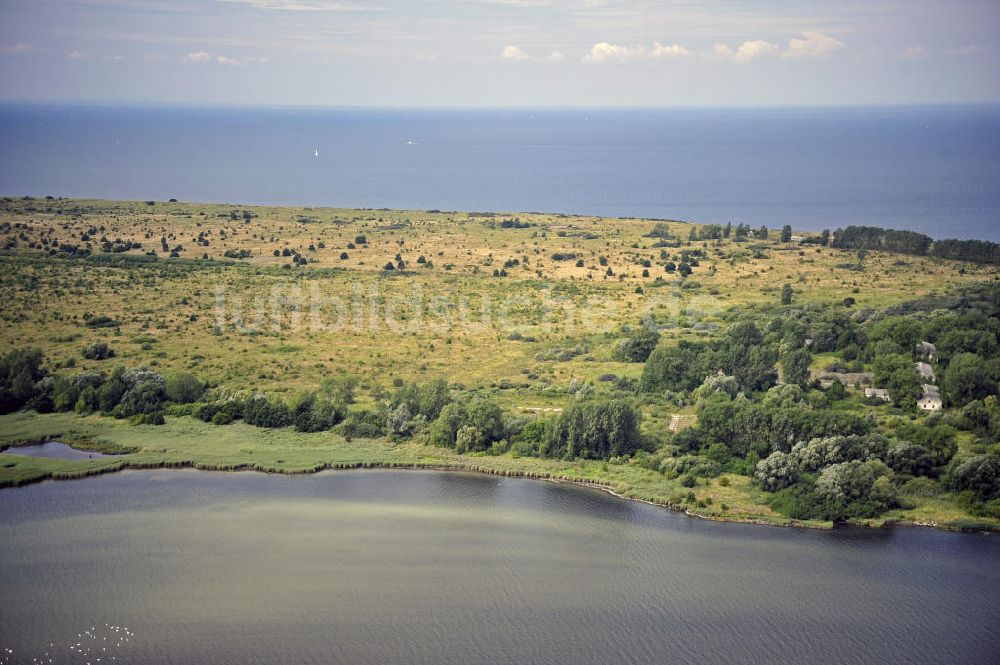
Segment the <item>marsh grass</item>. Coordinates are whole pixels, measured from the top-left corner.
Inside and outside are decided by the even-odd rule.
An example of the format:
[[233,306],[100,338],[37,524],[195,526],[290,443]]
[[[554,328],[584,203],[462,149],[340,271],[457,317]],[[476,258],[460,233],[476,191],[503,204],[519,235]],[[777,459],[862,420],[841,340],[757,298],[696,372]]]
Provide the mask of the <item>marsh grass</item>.
[[[357,468],[443,469],[579,483],[603,489],[625,498],[639,500],[717,520],[830,528],[830,522],[793,521],[771,510],[765,503],[764,493],[744,476],[728,473],[713,479],[702,479],[691,489],[654,471],[635,465],[582,460],[557,460],[516,456],[460,455],[451,450],[411,441],[395,444],[383,439],[347,441],[332,432],[300,433],[290,429],[269,430],[238,423],[220,428],[188,417],[170,417],[164,426],[133,426],[108,418],[67,414],[40,414],[21,412],[0,417],[0,444],[47,440],[52,432],[59,432],[60,440],[69,443],[80,440],[136,451],[113,459],[72,461],[4,455],[16,464],[10,467],[0,465],[0,486],[20,485],[48,479],[65,480],[128,469],[187,468],[215,471],[250,471],[290,474]],[[888,513],[878,524],[895,521],[928,524],[949,528],[969,528],[969,516],[945,496],[913,497],[915,508]],[[981,529],[999,529],[999,521],[985,518],[977,521]],[[694,493],[696,501],[685,501],[689,491]]]

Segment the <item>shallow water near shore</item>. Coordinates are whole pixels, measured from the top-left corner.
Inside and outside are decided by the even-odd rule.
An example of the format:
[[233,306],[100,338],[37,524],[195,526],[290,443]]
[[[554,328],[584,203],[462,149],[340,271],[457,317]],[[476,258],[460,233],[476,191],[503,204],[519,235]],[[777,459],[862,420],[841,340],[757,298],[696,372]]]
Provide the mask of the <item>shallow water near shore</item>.
[[0,455],[7,454],[55,459],[74,460],[96,459],[115,456],[94,451],[78,449],[61,442],[50,441],[46,442],[19,446],[13,446],[0,452]]
[[992,663],[1000,660],[1000,537],[912,528],[877,530],[839,528],[829,532],[707,522],[578,486],[472,474],[423,471],[338,471],[299,476],[160,470],[135,471],[0,491],[0,650],[14,649],[14,662],[28,662],[53,649],[56,662],[74,662],[67,647],[90,627],[127,626],[134,638],[115,652],[119,662],[180,663],[415,663]]

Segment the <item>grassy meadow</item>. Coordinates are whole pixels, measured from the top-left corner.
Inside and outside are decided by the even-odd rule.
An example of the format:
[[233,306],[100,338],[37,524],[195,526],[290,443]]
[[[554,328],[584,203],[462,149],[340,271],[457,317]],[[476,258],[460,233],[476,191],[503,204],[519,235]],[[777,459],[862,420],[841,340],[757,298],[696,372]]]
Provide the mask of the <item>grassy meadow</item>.
[[[436,212],[256,207],[174,203],[7,199],[0,204],[0,222],[8,222],[17,245],[0,254],[0,336],[9,347],[39,346],[52,361],[74,360],[79,368],[100,369],[107,363],[80,359],[80,346],[97,339],[108,341],[123,364],[147,364],[164,371],[186,369],[217,384],[279,393],[315,386],[332,372],[350,373],[372,387],[391,388],[393,380],[442,376],[471,388],[494,391],[508,407],[558,407],[546,393],[572,379],[593,380],[602,374],[637,375],[642,365],[612,362],[609,350],[622,326],[636,326],[648,313],[673,325],[662,333],[665,343],[704,336],[727,307],[778,301],[782,284],[792,282],[798,301],[836,304],[851,296],[860,308],[877,308],[995,276],[994,267],[872,252],[864,259],[862,270],[840,267],[859,263],[852,251],[776,242],[777,229],[764,241],[695,241],[667,253],[700,248],[708,253],[681,289],[676,276],[654,268],[661,251],[648,236],[654,221],[514,213],[491,216]],[[53,243],[84,244],[85,233],[96,248],[100,237],[142,244],[110,258],[137,257],[156,250],[159,262],[118,266],[46,256]],[[86,317],[106,316],[121,324],[110,328],[88,328]],[[293,268],[289,257],[272,255],[289,248],[310,262]],[[673,222],[668,227],[682,240],[688,237],[692,224]],[[492,228],[507,218],[531,225],[526,228]],[[173,261],[161,250],[160,239],[181,250]],[[520,262],[503,277],[492,276],[510,258]],[[251,251],[247,259],[226,259],[226,251]],[[383,270],[399,254],[406,270]],[[577,259],[554,261],[557,254],[575,254]],[[209,245],[192,242],[205,232]]]
[[[169,202],[5,198],[0,203],[0,336],[5,348],[40,347],[49,367],[63,371],[145,365],[164,373],[186,370],[220,391],[255,391],[288,398],[333,376],[357,377],[359,404],[374,404],[402,383],[444,377],[455,389],[489,398],[513,414],[557,413],[573,398],[570,385],[591,384],[598,393],[609,376],[638,379],[643,364],[613,361],[612,349],[622,330],[651,317],[661,323],[661,346],[712,336],[727,309],[779,302],[783,284],[792,284],[797,302],[836,306],[853,297],[853,309],[880,308],[967,284],[997,279],[996,267],[876,252],[859,257],[855,252],[779,240],[776,228],[766,238],[689,240],[694,223],[665,222],[677,240],[665,246],[649,234],[660,220],[614,219],[544,214],[265,207]],[[305,433],[257,428],[238,423],[220,428],[188,417],[168,417],[165,426],[133,425],[109,417],[21,412],[0,416],[0,445],[55,439],[130,452],[122,457],[73,462],[4,455],[0,467],[0,484],[18,484],[46,478],[69,478],[112,470],[166,465],[292,473],[364,465],[451,467],[598,483],[624,496],[682,508],[717,519],[789,523],[763,503],[763,493],[747,476],[725,473],[691,490],[657,472],[627,463],[463,454],[416,440],[346,439],[332,432]],[[912,497],[916,507],[890,512],[878,519],[960,526],[968,517],[943,497]],[[693,409],[650,401],[642,406],[644,434],[659,436],[694,423]],[[663,261],[699,249],[703,254],[686,280],[662,268]],[[113,359],[87,360],[80,349],[96,341],[104,341],[116,352]],[[90,245],[92,255],[83,259],[65,248]],[[817,353],[812,362],[818,370],[834,360]]]

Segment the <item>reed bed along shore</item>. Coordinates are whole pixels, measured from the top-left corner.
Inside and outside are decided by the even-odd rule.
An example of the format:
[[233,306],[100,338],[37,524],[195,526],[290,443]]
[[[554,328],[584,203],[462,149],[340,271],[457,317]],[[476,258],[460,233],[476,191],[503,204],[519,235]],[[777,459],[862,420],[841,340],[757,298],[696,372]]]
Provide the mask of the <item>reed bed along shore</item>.
[[[131,426],[124,422],[98,416],[21,413],[0,416],[0,446],[8,450],[0,458],[0,487],[13,487],[46,480],[71,480],[130,469],[190,468],[204,471],[303,474],[330,470],[377,469],[457,471],[573,483],[606,491],[620,498],[641,501],[710,520],[814,528],[832,528],[831,522],[792,520],[771,510],[763,501],[762,491],[742,475],[726,474],[689,489],[657,472],[634,465],[584,460],[568,461],[504,455],[461,455],[451,450],[410,441],[395,444],[385,439],[346,440],[330,432],[307,434],[286,430],[268,430],[237,424],[219,428],[187,417],[168,418],[166,426]],[[994,519],[972,520],[946,502],[929,497],[912,509],[893,511],[876,520],[858,521],[860,525],[877,527],[895,524],[908,524],[959,530],[1000,530]],[[74,461],[16,455],[16,445],[55,440],[101,451],[131,451],[116,457]]]

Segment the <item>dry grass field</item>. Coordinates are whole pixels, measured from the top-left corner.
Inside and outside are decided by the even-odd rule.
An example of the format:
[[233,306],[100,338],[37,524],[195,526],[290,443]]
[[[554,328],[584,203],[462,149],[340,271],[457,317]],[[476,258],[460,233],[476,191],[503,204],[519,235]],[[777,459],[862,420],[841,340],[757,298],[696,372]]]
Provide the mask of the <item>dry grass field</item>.
[[[642,366],[612,362],[609,352],[618,331],[649,316],[668,325],[664,343],[710,333],[719,314],[731,306],[777,301],[783,284],[792,283],[797,301],[838,304],[847,296],[857,300],[856,308],[878,307],[994,276],[996,268],[870,252],[861,271],[844,267],[859,263],[852,251],[777,242],[774,228],[769,239],[687,241],[693,224],[669,222],[681,246],[655,248],[654,221],[542,215],[299,208],[81,200],[3,199],[0,206],[6,249],[0,257],[0,337],[8,347],[38,346],[56,363],[73,359],[79,367],[100,364],[80,358],[80,347],[99,338],[108,342],[125,364],[145,363],[164,370],[187,369],[217,384],[279,392],[314,386],[331,373],[355,374],[370,388],[391,389],[393,380],[443,376],[468,388],[491,390],[509,407],[558,407],[552,388],[609,374],[636,376]],[[695,249],[705,252],[687,281],[665,271],[663,264]],[[60,258],[59,245],[90,246],[92,259]],[[121,324],[111,328],[87,327],[88,318],[106,316]],[[128,242],[141,246],[102,255],[102,238],[119,251]],[[150,252],[156,252],[155,263],[129,262]],[[514,220],[527,228],[501,228],[503,220]],[[249,252],[247,259],[226,258],[227,253]],[[94,260],[125,261],[118,265]]]

